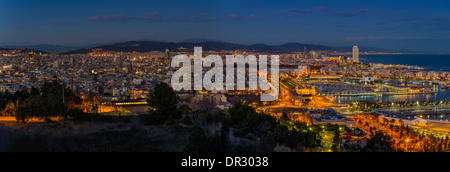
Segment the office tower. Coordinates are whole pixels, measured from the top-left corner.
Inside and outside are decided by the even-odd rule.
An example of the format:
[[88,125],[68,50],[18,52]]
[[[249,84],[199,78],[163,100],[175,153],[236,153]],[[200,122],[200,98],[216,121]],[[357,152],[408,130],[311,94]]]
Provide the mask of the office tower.
[[306,53],[307,55],[306,50],[306,46],[305,44],[304,49],[303,58],[306,58]]
[[55,62],[54,60],[53,66],[54,68],[58,68],[59,66],[59,61],[57,59]]
[[170,53],[169,49],[166,49],[165,55],[166,53],[166,59],[169,60],[170,60]]
[[74,81],[73,76],[70,80],[70,87],[72,91],[76,91],[74,89]]
[[131,73],[133,70],[133,66],[131,62],[130,64],[128,64],[126,65],[127,69],[127,73]]
[[359,63],[359,48],[356,46],[354,46],[353,49],[353,62],[355,63]]

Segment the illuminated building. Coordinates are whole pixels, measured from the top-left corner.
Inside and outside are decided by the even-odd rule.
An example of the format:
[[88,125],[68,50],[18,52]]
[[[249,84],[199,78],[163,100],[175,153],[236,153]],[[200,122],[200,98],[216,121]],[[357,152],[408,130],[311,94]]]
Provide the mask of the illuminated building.
[[34,61],[36,62],[34,62],[36,66],[36,67],[40,68],[41,66],[41,61],[39,59],[35,58]]
[[165,53],[167,61],[168,60],[170,60],[170,53],[169,49],[166,49]]
[[375,80],[376,79],[372,76],[364,76],[362,80],[364,81],[362,82],[374,82]]
[[71,65],[75,65],[75,61],[74,57],[71,57],[70,59],[70,63]]
[[356,46],[354,46],[353,49],[353,62],[355,63],[359,63],[359,48]]
[[340,79],[344,76],[340,75],[326,74],[319,73],[315,73],[317,74],[311,74],[310,79]]
[[302,88],[296,89],[297,94],[302,95],[316,95],[317,93],[315,88],[313,87],[309,88]]
[[352,120],[341,114],[335,110],[331,108],[327,108],[329,109],[321,110],[311,110],[309,115],[312,119],[313,124],[320,125],[325,125],[330,124],[335,125],[343,125],[349,128],[354,128],[355,126],[355,121]]
[[58,68],[59,66],[59,61],[57,59],[55,62],[54,60],[53,66],[54,68]]
[[29,61],[33,60],[34,58],[34,54],[35,56],[34,52],[29,52],[26,57],[26,60]]

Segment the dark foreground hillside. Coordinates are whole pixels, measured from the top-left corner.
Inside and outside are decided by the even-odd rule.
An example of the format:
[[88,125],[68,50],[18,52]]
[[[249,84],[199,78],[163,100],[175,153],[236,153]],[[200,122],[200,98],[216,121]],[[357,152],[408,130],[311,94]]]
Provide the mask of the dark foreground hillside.
[[189,137],[194,129],[188,127],[174,126],[146,126],[142,125],[137,122],[123,123],[119,122],[111,123],[89,123],[91,122],[76,123],[70,121],[61,123],[44,123],[11,127],[0,123],[0,152],[31,152],[35,151],[42,152],[182,152],[189,142]]

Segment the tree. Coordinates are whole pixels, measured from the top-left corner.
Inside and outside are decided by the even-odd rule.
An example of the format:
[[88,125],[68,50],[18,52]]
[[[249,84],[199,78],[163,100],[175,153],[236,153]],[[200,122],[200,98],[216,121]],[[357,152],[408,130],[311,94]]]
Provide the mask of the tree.
[[39,116],[41,112],[36,108],[38,107],[37,103],[40,103],[39,96],[32,96],[28,98],[21,104],[16,108],[15,117],[18,122],[26,123],[25,122],[29,119],[27,118],[31,118],[35,116]]
[[187,114],[192,112],[192,109],[187,105],[182,105],[182,107],[181,105],[179,109],[182,114]]
[[234,105],[233,108],[229,109],[228,112],[231,120],[231,124],[237,125],[235,124],[237,124],[249,114],[253,114],[256,113],[254,109],[252,107],[246,106],[240,103],[238,103]]
[[334,127],[334,135],[332,149],[333,152],[338,152],[338,147],[339,149],[341,141],[340,138],[340,132],[339,127],[340,126],[336,125]]
[[38,88],[34,87],[33,86],[30,92],[30,95],[35,95],[33,96],[40,95],[40,90]]
[[204,132],[201,128],[195,128],[195,129],[189,138],[189,142],[187,146],[185,147],[184,152],[202,152],[204,151],[204,147],[207,145],[207,141],[206,136]]
[[75,109],[76,105],[81,104],[81,99],[74,94],[70,89],[64,88],[64,100],[63,97],[63,85],[61,85],[56,82],[45,82],[43,86],[38,90],[36,88],[32,88],[31,94],[24,92],[16,92],[14,96],[16,100],[23,100],[17,107],[15,111],[15,116],[18,122],[26,122],[28,118],[33,118],[33,117],[50,121],[50,117],[65,117],[66,111],[70,109]]
[[14,116],[15,114],[14,109],[15,111],[16,105],[16,104],[11,101],[7,104],[7,105],[3,111],[4,111],[5,116]]
[[179,101],[179,98],[176,93],[171,86],[165,83],[160,83],[155,86],[153,91],[149,93],[148,97],[147,102],[150,107],[149,112],[150,115],[148,119],[146,119],[146,123],[153,125],[158,125],[162,124],[168,120],[169,118],[174,119],[181,119],[181,114],[177,108],[177,105]]
[[48,121],[50,120],[50,117],[54,117],[63,116],[63,115],[65,111],[65,106],[62,101],[62,100],[59,96],[52,94],[51,93],[48,97],[38,96],[32,96],[24,100],[24,102],[17,107],[16,112],[16,117],[17,121],[21,122],[25,122],[29,118],[33,118],[33,117],[41,119]]
[[236,136],[245,136],[250,135],[257,138],[261,138],[265,136],[268,132],[273,130],[277,124],[276,118],[269,115],[256,113],[254,108],[238,103],[233,106],[235,107],[228,109],[228,113],[230,120],[230,125],[234,130]]
[[376,132],[372,138],[368,140],[368,142],[363,151],[366,152],[397,152],[401,150],[397,150],[391,146],[395,142],[393,142],[391,137],[388,136],[381,132]]

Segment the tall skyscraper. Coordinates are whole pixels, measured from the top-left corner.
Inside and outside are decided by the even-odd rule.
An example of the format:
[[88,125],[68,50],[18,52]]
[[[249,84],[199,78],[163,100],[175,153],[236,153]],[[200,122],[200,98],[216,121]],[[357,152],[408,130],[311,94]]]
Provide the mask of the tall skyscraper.
[[306,53],[307,55],[306,50],[306,46],[305,44],[304,49],[303,58],[306,58]]
[[71,57],[70,60],[71,65],[74,66],[75,65],[75,61],[74,57]]
[[59,66],[59,61],[57,59],[55,62],[54,60],[53,66],[54,68],[58,68]]
[[359,48],[356,46],[354,46],[353,49],[353,62],[355,63],[359,63]]
[[170,53],[169,49],[166,49],[166,53],[165,51],[166,55],[166,60],[171,60],[170,57]]
[[74,85],[74,81],[73,76],[70,80],[70,88],[72,91],[76,91],[75,90],[74,87],[75,89]]
[[131,62],[130,64],[126,65],[127,69],[127,73],[132,73],[133,71],[133,66]]

